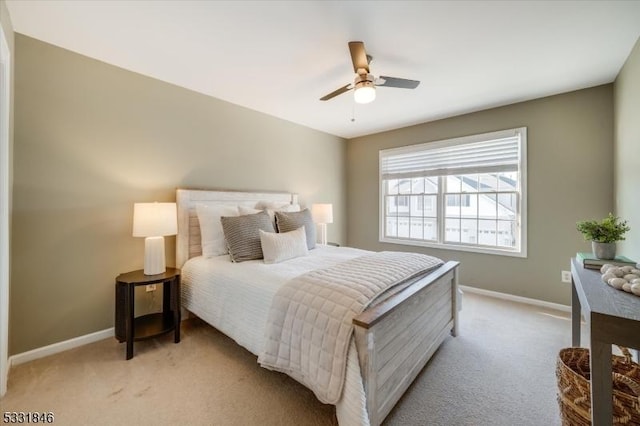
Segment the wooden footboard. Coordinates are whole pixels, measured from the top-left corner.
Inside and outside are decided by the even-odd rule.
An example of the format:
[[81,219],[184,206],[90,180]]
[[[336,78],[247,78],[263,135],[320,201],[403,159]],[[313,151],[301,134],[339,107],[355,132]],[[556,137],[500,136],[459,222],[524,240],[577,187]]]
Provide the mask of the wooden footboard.
[[446,264],[379,304],[367,310],[354,319],[356,345],[363,379],[370,424],[376,426],[382,422],[449,333],[455,336],[458,332],[457,287],[457,272],[458,262],[447,262]]

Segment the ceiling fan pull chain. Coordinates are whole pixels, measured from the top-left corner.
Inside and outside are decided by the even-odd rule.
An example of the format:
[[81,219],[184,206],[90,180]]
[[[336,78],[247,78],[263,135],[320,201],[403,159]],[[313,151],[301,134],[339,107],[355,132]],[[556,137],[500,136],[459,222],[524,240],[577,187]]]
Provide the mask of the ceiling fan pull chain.
[[355,103],[353,103],[352,106],[352,113],[351,122],[355,122]]

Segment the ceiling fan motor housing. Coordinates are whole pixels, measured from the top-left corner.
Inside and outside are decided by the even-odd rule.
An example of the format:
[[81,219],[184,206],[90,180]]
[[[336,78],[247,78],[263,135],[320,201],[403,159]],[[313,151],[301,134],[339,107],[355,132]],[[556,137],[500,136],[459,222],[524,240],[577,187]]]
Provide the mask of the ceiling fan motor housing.
[[356,75],[354,82],[354,86],[355,88],[362,87],[374,86],[374,82],[375,78],[372,74],[365,73],[367,74],[362,73],[364,74],[360,74]]

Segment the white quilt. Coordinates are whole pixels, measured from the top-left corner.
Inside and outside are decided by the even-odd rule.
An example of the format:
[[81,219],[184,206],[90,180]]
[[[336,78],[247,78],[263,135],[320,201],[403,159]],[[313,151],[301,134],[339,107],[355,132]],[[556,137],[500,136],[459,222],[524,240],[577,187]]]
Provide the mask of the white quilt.
[[321,402],[335,404],[340,400],[345,376],[347,353],[353,332],[352,320],[386,290],[442,265],[441,259],[417,253],[381,252],[365,255],[327,268],[314,270],[294,278],[282,287],[274,297],[265,334],[265,347],[258,360],[262,366],[286,373],[312,390]]
[[[236,264],[230,263],[228,255],[211,258],[195,257],[186,262],[182,269],[181,291],[182,295],[182,306],[230,337],[257,356],[263,350],[264,330],[272,300],[279,288],[292,278],[318,268],[327,268],[342,262],[372,252],[346,247],[317,246],[314,250],[309,251],[309,255],[276,264],[265,264],[261,261],[252,261]],[[365,397],[355,345],[351,343],[348,350],[345,383],[341,399],[336,404],[336,412],[339,424],[343,426],[369,426]]]

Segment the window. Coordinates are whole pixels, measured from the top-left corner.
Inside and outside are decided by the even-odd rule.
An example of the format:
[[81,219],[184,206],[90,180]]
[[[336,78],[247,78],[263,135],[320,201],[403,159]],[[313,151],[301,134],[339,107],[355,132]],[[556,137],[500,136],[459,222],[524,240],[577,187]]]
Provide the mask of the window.
[[513,129],[380,151],[380,240],[386,242],[526,257],[526,128]]
[[396,197],[396,205],[399,207],[408,207],[409,205],[409,197],[407,196],[400,196]]
[[452,195],[447,197],[447,206],[458,207],[470,207],[471,197],[469,194],[461,194],[457,195]]

